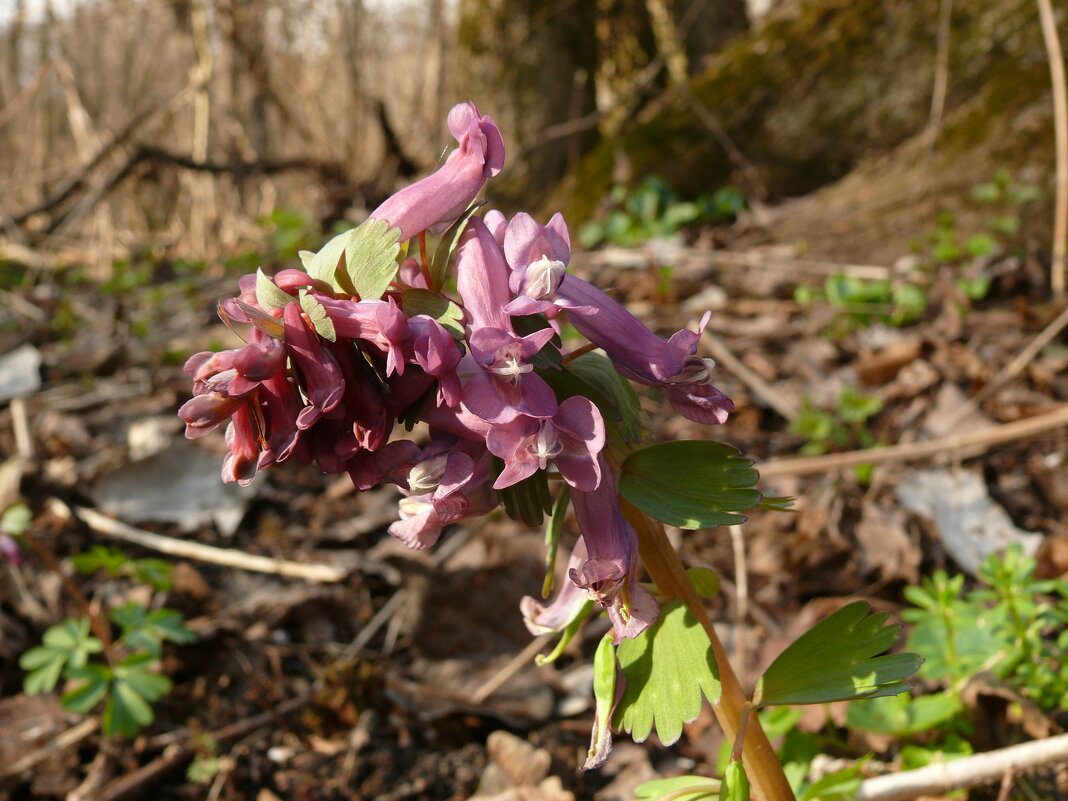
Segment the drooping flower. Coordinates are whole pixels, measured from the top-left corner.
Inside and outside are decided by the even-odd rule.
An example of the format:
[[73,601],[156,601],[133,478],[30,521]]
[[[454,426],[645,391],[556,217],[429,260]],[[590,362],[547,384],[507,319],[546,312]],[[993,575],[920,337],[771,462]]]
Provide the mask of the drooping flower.
[[[520,610],[528,631],[535,636],[560,631],[570,624],[581,611],[589,599],[586,591],[573,581],[569,579],[563,582],[555,598],[547,605],[532,596],[524,596],[520,602]],[[573,548],[567,564],[568,571],[580,567],[588,558],[584,540],[580,538]]]
[[621,374],[640,383],[667,388],[669,400],[677,412],[698,423],[724,423],[734,403],[710,383],[711,360],[700,359],[694,355],[702,332],[711,313],[704,314],[697,331],[680,330],[666,340],[657,336],[619,303],[589,283],[573,275],[556,292],[575,304],[595,307],[596,313],[588,315],[575,315],[570,318],[572,325],[584,336],[607,353]]
[[602,453],[600,457],[602,477],[598,488],[589,492],[572,490],[572,502],[577,522],[588,552],[588,559],[579,566],[568,571],[571,580],[588,591],[589,596],[608,612],[613,628],[614,642],[618,644],[622,637],[634,638],[655,621],[659,614],[659,606],[654,597],[636,581],[638,539],[636,533],[623,517],[615,481]]
[[462,103],[453,107],[448,116],[448,128],[459,144],[449,155],[444,165],[435,172],[395,193],[371,213],[370,218],[389,221],[391,227],[400,229],[400,240],[404,241],[437,224],[448,223],[461,215],[475,198],[487,179],[497,174],[503,166],[505,156],[503,139],[498,128],[490,117],[481,115],[474,103]]
[[510,268],[509,287],[516,296],[504,309],[511,315],[544,314],[552,320],[562,308],[573,314],[593,314],[595,307],[574,304],[557,292],[566,275],[566,270],[571,254],[569,234],[562,215],[558,212],[543,227],[528,214],[520,211],[507,225],[503,239],[504,254]]

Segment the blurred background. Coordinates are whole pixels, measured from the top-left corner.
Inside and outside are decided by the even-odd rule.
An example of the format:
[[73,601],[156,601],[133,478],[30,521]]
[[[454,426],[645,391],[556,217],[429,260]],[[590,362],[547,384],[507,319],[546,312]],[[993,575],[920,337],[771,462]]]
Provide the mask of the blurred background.
[[[501,126],[507,165],[485,190],[492,208],[565,214],[576,250],[570,269],[606,289],[663,336],[714,312],[700,346],[737,411],[714,432],[675,417],[659,393],[641,393],[653,440],[715,437],[756,460],[767,495],[796,497],[792,513],[756,510],[743,528],[670,533],[688,564],[713,566],[724,581],[710,604],[741,672],[753,676],[810,623],[857,597],[908,621],[902,640],[928,658],[912,699],[793,711],[769,724],[800,782],[840,769],[891,772],[1063,732],[1068,701],[1068,480],[1064,471],[1068,352],[1063,298],[1054,291],[1055,141],[1048,26],[1030,0],[0,0],[0,553],[0,798],[454,799],[631,801],[638,782],[683,771],[713,773],[722,738],[707,709],[673,749],[621,740],[604,770],[577,775],[592,719],[589,658],[604,628],[586,627],[555,668],[533,666],[517,602],[543,585],[543,535],[498,515],[455,527],[433,553],[407,551],[385,532],[396,515],[396,491],[355,492],[348,480],[283,463],[245,489],[218,482],[222,434],[187,443],[175,413],[191,392],[181,367],[192,353],[238,346],[214,312],[244,273],[297,266],[297,254],[356,224],[396,189],[434,170],[454,143],[444,123],[452,104],[470,99]],[[199,642],[168,641],[156,670],[174,681],[134,738],[101,733],[98,707],[83,715],[53,693],[26,694],[20,659],[51,625],[131,604],[176,611]],[[973,798],[1066,798],[1065,775],[1054,770],[971,793]],[[247,556],[271,556],[289,575],[246,569]],[[187,545],[216,545],[237,562],[224,565]],[[1051,11],[1063,38],[1068,14],[1060,2]]]

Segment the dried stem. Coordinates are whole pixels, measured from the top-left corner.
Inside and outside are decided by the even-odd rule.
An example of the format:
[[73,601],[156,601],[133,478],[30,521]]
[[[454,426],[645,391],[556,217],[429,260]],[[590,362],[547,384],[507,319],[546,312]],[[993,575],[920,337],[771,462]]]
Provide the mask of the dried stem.
[[1068,88],[1066,82],[1063,52],[1059,40],[1054,12],[1050,0],[1036,0],[1046,49],[1049,61],[1053,96],[1056,158],[1056,194],[1052,254],[1051,287],[1055,296],[1064,297],[1066,290],[1066,249],[1068,245]]
[[625,517],[638,532],[641,560],[661,591],[680,598],[706,631],[718,669],[721,686],[721,698],[712,708],[728,739],[733,743],[745,727],[742,745],[742,760],[755,796],[764,801],[794,801],[795,797],[784,774],[780,763],[743,689],[728,660],[726,652],[696,591],[675,551],[667,539],[663,527],[622,498],[621,504]]

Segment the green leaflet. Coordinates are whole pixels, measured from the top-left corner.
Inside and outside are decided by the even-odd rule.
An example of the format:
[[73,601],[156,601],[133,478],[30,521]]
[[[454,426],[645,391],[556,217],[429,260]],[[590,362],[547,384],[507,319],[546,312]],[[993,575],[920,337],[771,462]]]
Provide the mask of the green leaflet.
[[758,475],[752,467],[752,461],[741,456],[736,449],[720,443],[704,441],[677,441],[654,445],[632,452],[624,462],[620,483],[620,494],[630,502],[658,520],[687,529],[710,528],[720,525],[742,524],[746,518],[737,512],[751,509],[760,502],[761,494],[754,488]]
[[315,330],[322,338],[332,342],[336,342],[336,331],[333,323],[323,307],[316,298],[305,290],[301,290],[299,294],[300,306],[311,322]]
[[368,219],[360,225],[333,238],[313,257],[300,253],[304,268],[313,279],[324,283],[341,293],[359,295],[361,299],[378,299],[383,295],[396,274],[400,232],[383,220]]
[[702,696],[715,704],[721,694],[718,673],[707,635],[698,622],[679,599],[673,599],[662,606],[659,619],[635,639],[622,639],[617,649],[617,659],[627,681],[625,691],[614,716],[614,723],[631,734],[634,741],[643,742],[655,727],[658,737],[665,746],[673,743],[681,736],[683,724],[696,719],[701,709]]
[[552,593],[555,574],[555,566],[560,536],[570,503],[570,487],[562,481],[558,497],[553,507],[545,533],[545,539],[547,550],[545,563],[546,567],[546,574],[543,582],[542,597],[546,598]]
[[294,300],[292,296],[281,289],[263,272],[262,268],[258,268],[256,275],[256,286],[255,290],[257,302],[262,309],[269,310],[282,308]]
[[425,289],[416,288],[405,291],[401,296],[401,307],[404,313],[408,317],[419,315],[425,315],[438,321],[456,340],[460,341],[464,339],[463,311],[456,303],[443,296]]
[[[633,446],[641,440],[640,409],[637,396],[632,386],[617,373],[610,360],[600,354],[588,353],[571,360],[564,368],[554,364],[548,369],[539,369],[539,373],[553,389],[559,402],[574,396],[584,396],[591,400],[599,409],[609,432],[614,430],[626,446]],[[553,352],[547,347],[543,352]]]
[[859,601],[847,605],[816,625],[786,648],[766,671],[757,684],[754,703],[760,706],[791,704],[810,704],[899,694],[910,687],[904,679],[916,671],[923,660],[915,654],[881,654],[894,644],[899,635],[900,624],[885,626],[886,612],[872,614],[869,604]]
[[430,289],[435,292],[440,291],[444,285],[448,271],[448,266],[452,256],[458,244],[459,239],[466,227],[468,221],[477,209],[486,203],[486,201],[479,201],[474,203],[442,233],[440,241],[431,260],[429,267]]

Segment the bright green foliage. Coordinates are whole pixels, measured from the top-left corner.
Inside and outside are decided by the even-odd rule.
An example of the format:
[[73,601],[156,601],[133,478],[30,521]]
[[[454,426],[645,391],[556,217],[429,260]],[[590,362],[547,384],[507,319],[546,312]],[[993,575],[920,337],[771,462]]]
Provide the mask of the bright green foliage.
[[64,670],[84,668],[91,654],[99,653],[104,649],[101,641],[90,634],[90,622],[85,619],[68,619],[61,624],[47,629],[42,639],[42,645],[34,647],[23,653],[19,661],[20,667],[29,672],[24,681],[24,689],[27,694],[36,694],[53,691]]
[[737,512],[752,509],[760,502],[760,492],[753,487],[758,477],[751,460],[742,457],[735,448],[719,443],[706,441],[678,441],[654,445],[632,452],[623,463],[619,489],[622,497],[658,520],[687,529],[710,528],[721,525],[741,524],[746,518]]
[[707,635],[696,619],[680,600],[673,599],[662,606],[658,620],[636,638],[622,640],[617,649],[618,663],[626,678],[626,688],[614,715],[615,725],[630,733],[635,741],[643,742],[655,728],[659,739],[665,746],[673,743],[681,736],[683,724],[694,720],[699,714],[703,697],[714,703],[718,701],[720,693],[718,672]]
[[859,760],[853,764],[841,770],[835,771],[824,776],[814,782],[803,784],[797,795],[797,801],[853,801],[860,787],[863,777],[861,773],[864,760]]
[[400,252],[399,229],[389,227],[388,221],[369,219],[360,225],[333,238],[316,254],[300,253],[305,269],[312,278],[323,282],[342,294],[358,294],[361,299],[376,299],[381,297],[395,276],[398,268],[397,259]]
[[862,394],[849,385],[842,389],[835,411],[828,411],[814,406],[808,397],[803,398],[800,413],[790,424],[790,432],[808,440],[800,450],[807,455],[818,455],[834,450],[872,447],[877,443],[865,424],[882,409],[882,401],[877,397]]
[[89,551],[72,557],[72,563],[79,573],[90,574],[102,569],[111,577],[126,576],[138,582],[147,584],[157,591],[168,591],[172,585],[173,568],[171,563],[163,559],[151,558],[131,559],[123,550],[95,544]]
[[615,207],[604,220],[591,222],[581,228],[579,238],[582,245],[589,248],[604,242],[631,248],[655,237],[670,237],[684,227],[698,223],[731,223],[746,205],[746,199],[740,191],[732,187],[724,187],[709,195],[703,195],[692,202],[680,201],[674,191],[659,176],[647,176],[631,193],[623,186],[614,187],[611,197]]
[[798,286],[794,294],[795,300],[804,305],[820,302],[828,302],[838,313],[836,321],[830,332],[839,336],[857,328],[865,328],[877,323],[896,326],[904,326],[918,320],[926,309],[927,299],[924,287],[908,282],[895,282],[888,279],[866,279],[839,273],[827,278],[822,290],[806,286]]
[[909,685],[903,680],[916,671],[923,660],[914,654],[883,654],[896,640],[900,631],[899,624],[884,626],[888,613],[872,613],[868,604],[859,601],[847,605],[816,625],[786,648],[758,681],[754,702],[761,706],[788,704],[809,704],[895,694],[906,691]]
[[125,606],[111,610],[110,618],[123,632],[121,641],[133,651],[144,651],[158,658],[161,654],[163,641],[168,641],[177,644],[188,644],[194,642],[196,637],[184,624],[184,619],[177,611],[164,608],[149,611],[141,604],[129,602]]
[[979,568],[980,586],[963,594],[964,576],[951,577],[939,570],[920,587],[905,588],[906,598],[917,608],[903,611],[903,617],[915,625],[908,646],[930,656],[921,674],[926,678],[947,680],[952,691],[981,669],[990,670],[1001,680],[1047,711],[1068,708],[1068,587],[1059,582],[1034,580],[1035,560],[1024,555],[1018,546],[1012,546],[1002,555],[990,555]]
[[615,700],[618,674],[616,660],[616,648],[612,641],[612,634],[605,634],[599,643],[594,656],[593,695],[595,703],[595,723],[587,759],[601,764],[611,745],[611,715]]
[[963,710],[959,699],[950,694],[938,694],[912,697],[906,694],[861,700],[850,705],[847,711],[847,720],[850,726],[869,731],[900,736],[906,736],[930,730],[950,720]]
[[[543,522],[545,514],[551,513],[553,504],[545,472],[539,470],[527,478],[498,492],[506,514],[514,520],[520,521],[529,526],[539,526]],[[503,463],[496,459],[494,461],[498,471],[503,469]]]
[[[172,689],[170,680],[154,671],[161,657],[163,641],[186,644],[196,640],[178,612],[167,609],[147,610],[142,604],[131,603],[111,611],[110,619],[122,631],[111,653],[105,654],[102,642],[90,633],[90,622],[85,619],[69,619],[45,632],[42,645],[24,652],[19,665],[28,672],[24,682],[25,693],[34,694],[53,691],[61,677],[75,683],[61,698],[64,709],[78,714],[88,714],[103,701],[102,729],[106,735],[132,736],[153,720],[151,705]],[[98,564],[111,554],[96,554]],[[110,557],[109,564],[115,568],[117,560]],[[105,659],[90,659],[100,653]]]
[[637,786],[635,801],[716,801],[719,797],[721,783],[717,780],[701,776],[687,775],[649,781]]

